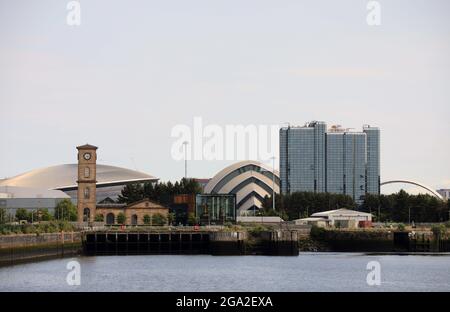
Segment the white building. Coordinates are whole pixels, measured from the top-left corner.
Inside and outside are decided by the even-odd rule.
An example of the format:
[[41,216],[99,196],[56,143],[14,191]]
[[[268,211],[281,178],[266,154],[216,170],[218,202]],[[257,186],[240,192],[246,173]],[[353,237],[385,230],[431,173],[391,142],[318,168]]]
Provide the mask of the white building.
[[450,189],[440,189],[436,191],[442,196],[444,200],[449,200],[450,198]]
[[346,209],[336,209],[338,210],[333,210],[315,213],[310,216],[312,217],[301,219],[295,220],[295,224],[304,224],[315,225],[320,227],[324,227],[351,228],[355,228],[367,226],[372,220],[372,215],[369,213]]

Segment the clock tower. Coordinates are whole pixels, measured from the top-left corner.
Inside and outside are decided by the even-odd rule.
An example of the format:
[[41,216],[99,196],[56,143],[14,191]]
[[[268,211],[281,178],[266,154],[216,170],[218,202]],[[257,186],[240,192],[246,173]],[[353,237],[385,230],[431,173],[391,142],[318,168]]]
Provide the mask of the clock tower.
[[78,188],[77,206],[78,218],[78,222],[93,222],[95,217],[96,211],[96,173],[97,147],[87,144],[77,147],[78,153],[78,178],[77,182]]

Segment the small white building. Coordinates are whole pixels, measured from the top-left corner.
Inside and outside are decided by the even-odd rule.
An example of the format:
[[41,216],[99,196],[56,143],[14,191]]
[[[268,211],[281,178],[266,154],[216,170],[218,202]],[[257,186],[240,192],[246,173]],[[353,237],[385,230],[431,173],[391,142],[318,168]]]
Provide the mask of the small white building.
[[372,220],[372,215],[368,213],[352,210],[342,208],[342,209],[333,210],[320,212],[312,214],[311,217],[295,220],[295,224],[304,224],[315,225],[321,227],[353,228],[365,227],[371,224]]

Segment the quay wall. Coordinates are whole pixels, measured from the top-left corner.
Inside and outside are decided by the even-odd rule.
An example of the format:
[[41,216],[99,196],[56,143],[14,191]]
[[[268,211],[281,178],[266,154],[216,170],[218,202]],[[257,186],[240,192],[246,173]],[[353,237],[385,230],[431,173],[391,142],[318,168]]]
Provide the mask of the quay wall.
[[33,234],[0,235],[0,266],[16,264],[30,261],[34,261],[61,257],[74,255],[80,253],[82,245],[81,234],[80,232],[70,232],[66,233],[55,233]]

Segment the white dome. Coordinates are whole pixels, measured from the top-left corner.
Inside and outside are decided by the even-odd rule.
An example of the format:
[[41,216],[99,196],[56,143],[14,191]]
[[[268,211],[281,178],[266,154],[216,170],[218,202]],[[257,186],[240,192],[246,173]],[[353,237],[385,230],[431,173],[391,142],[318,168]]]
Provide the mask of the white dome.
[[[78,168],[77,164],[63,164],[34,170],[6,179],[0,181],[0,186],[11,186],[35,188],[46,189],[50,190],[53,189],[68,190],[77,188],[77,182]],[[104,165],[97,165],[97,186],[111,186],[124,184],[129,182],[154,181],[159,180],[155,177],[145,173],[119,167]]]
[[[204,188],[205,193],[218,194],[235,194],[238,214],[245,214],[246,211],[257,208],[261,208],[263,199],[266,195],[271,197],[273,190],[273,181],[272,168],[257,161],[242,161],[227,167],[215,175]],[[279,172],[274,170],[275,176],[275,193],[279,193],[280,189],[279,184]]]

